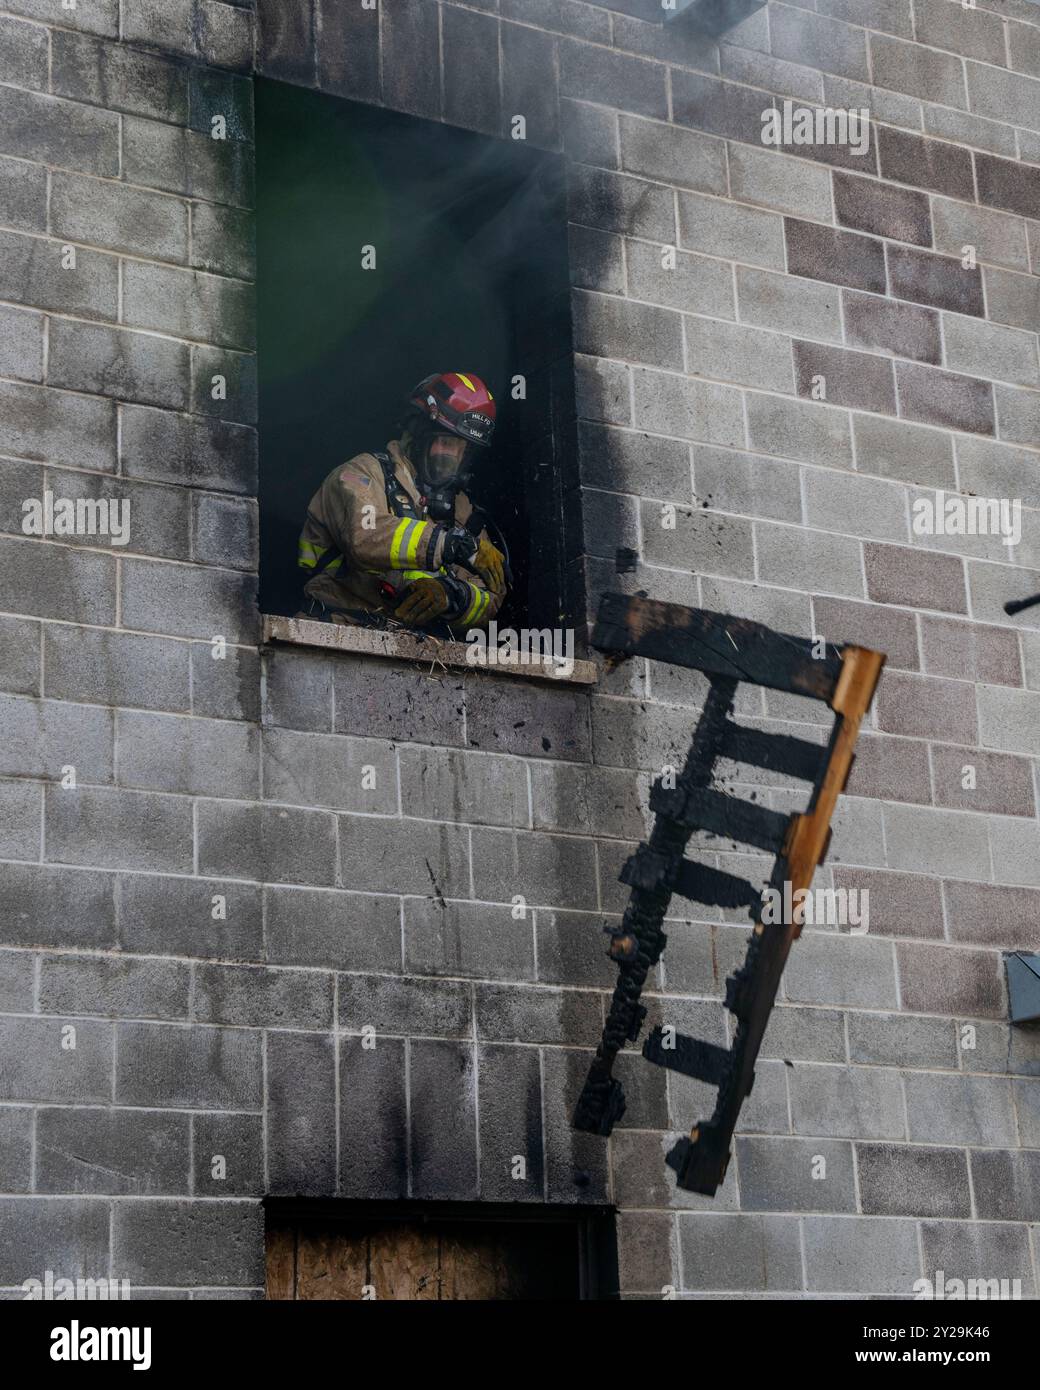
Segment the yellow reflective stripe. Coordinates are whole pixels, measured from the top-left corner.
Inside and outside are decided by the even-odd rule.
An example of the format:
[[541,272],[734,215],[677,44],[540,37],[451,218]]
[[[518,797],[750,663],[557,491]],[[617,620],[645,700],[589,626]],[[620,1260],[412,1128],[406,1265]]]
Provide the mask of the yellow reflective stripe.
[[298,566],[306,568],[313,568],[329,548],[321,546],[314,542],[301,539],[298,544]]
[[475,620],[484,610],[489,602],[490,598],[488,591],[482,590],[473,585],[469,585],[473,598],[461,621],[465,624]]
[[426,530],[430,523],[426,522],[416,522],[415,529],[409,536],[405,560],[409,563],[415,562],[418,546]]
[[436,578],[438,573],[434,572],[412,569],[402,571],[402,576],[405,580],[410,581],[428,577]]
[[468,389],[475,391],[475,388],[472,382],[465,374],[457,373],[461,381],[466,385]]
[[340,567],[343,561],[344,556],[340,555],[329,563],[325,570],[325,573],[331,574],[337,571]]
[[415,523],[405,518],[397,526],[392,539],[390,551],[390,561],[391,567],[396,569],[404,567],[401,560],[400,553],[401,546],[409,530]]

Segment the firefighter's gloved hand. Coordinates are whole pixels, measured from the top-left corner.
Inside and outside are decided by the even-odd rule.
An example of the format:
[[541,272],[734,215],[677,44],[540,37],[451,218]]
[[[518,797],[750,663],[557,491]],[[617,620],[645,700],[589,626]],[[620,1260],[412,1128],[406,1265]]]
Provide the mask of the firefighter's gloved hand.
[[504,593],[506,585],[504,571],[504,555],[483,535],[471,563],[474,568],[492,590],[499,594]]
[[416,580],[409,585],[403,599],[395,610],[394,615],[398,621],[411,626],[423,626],[428,625],[447,612],[449,605],[449,598],[446,588],[436,578],[427,577]]

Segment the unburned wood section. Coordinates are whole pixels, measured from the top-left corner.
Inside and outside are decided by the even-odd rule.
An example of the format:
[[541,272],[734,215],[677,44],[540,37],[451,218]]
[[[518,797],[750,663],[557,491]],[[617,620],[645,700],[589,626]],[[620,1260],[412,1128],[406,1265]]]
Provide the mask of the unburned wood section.
[[577,1227],[565,1222],[379,1220],[354,1223],[281,1221],[267,1228],[267,1298],[274,1300],[494,1300],[578,1299],[579,1295],[579,1252]]

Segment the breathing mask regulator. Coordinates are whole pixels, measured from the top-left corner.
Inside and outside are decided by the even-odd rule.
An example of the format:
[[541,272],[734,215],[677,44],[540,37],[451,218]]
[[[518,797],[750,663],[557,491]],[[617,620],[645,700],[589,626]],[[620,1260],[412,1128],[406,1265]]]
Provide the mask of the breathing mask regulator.
[[433,520],[449,525],[454,521],[455,496],[465,487],[475,462],[476,445],[458,435],[444,430],[424,417],[415,416],[409,423],[411,439],[409,453],[428,514]]

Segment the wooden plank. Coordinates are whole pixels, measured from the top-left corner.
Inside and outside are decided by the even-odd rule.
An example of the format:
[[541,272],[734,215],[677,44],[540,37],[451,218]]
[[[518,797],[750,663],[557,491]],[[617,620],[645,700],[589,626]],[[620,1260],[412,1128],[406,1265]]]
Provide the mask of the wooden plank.
[[614,593],[603,594],[591,645],[600,650],[651,659],[830,702],[841,672],[840,649],[827,643],[823,657],[813,657],[814,644],[806,639],[778,633],[758,623],[719,613]]
[[304,1301],[329,1300],[341,1301],[362,1299],[365,1284],[369,1282],[367,1271],[367,1238],[364,1229],[359,1227],[342,1228],[305,1225],[298,1232],[297,1251],[296,1299]]
[[440,1298],[440,1258],[438,1233],[431,1225],[419,1222],[389,1222],[373,1229],[369,1239],[369,1260],[370,1282],[374,1285],[377,1299],[401,1301],[436,1300]]
[[500,675],[550,681],[557,684],[591,686],[599,682],[596,663],[575,657],[572,670],[565,674],[552,660],[522,659],[520,652],[512,656],[498,655],[494,663],[482,664],[475,661],[473,648],[465,642],[453,642],[432,637],[421,637],[405,629],[386,631],[380,629],[322,622],[279,615],[263,615],[263,637],[265,642],[278,642],[422,663],[434,670],[441,668],[478,670]]
[[295,1228],[287,1224],[270,1227],[265,1231],[266,1265],[266,1299],[271,1300],[287,1301],[295,1299]]

